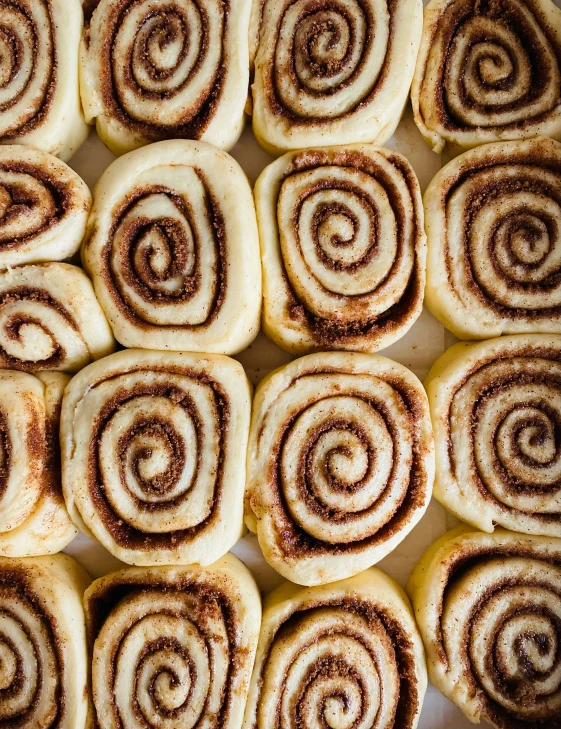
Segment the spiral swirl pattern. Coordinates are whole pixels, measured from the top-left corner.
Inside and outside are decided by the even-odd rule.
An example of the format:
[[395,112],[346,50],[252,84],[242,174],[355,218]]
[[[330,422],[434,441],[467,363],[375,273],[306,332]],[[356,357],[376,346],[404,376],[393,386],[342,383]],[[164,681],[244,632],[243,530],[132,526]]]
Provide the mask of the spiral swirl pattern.
[[56,370],[74,372],[89,362],[111,352],[114,347],[113,336],[101,309],[95,298],[92,285],[83,271],[74,266],[58,263],[23,266],[0,273],[0,367],[35,372],[42,370]]
[[254,21],[258,35],[253,92],[254,110],[253,123],[256,136],[265,148],[276,152],[328,144],[344,144],[362,141],[382,144],[390,138],[400,119],[408,94],[420,39],[422,23],[422,2],[415,0],[399,0],[389,3],[370,0],[264,0],[261,4],[260,22]]
[[549,139],[540,139],[487,145],[465,153],[444,167],[429,185],[425,195],[425,213],[428,241],[427,282],[427,303],[435,315],[460,338],[477,339],[526,332],[558,332],[561,328],[561,144]]
[[371,0],[263,0],[259,19],[253,18],[254,32],[250,43],[257,46],[253,92],[253,129],[260,143],[271,152],[279,152],[328,144],[349,144],[355,142],[375,142],[382,145],[390,138],[398,124],[408,95],[421,35],[423,5],[419,0],[399,0],[389,3]]
[[240,364],[225,357],[131,350],[113,355],[83,370],[72,381],[65,395],[62,416],[63,488],[70,513],[78,524],[85,525],[110,552],[129,564],[211,563],[227,552],[238,539],[242,531],[245,470],[244,462],[250,412],[250,387]]
[[474,3],[470,0],[432,0],[425,10],[423,35],[411,92],[415,120],[424,137],[437,153],[446,145],[467,148],[486,142],[527,138],[542,134],[561,139],[561,11],[549,0],[490,0]]
[[172,138],[202,139],[224,149],[231,149],[242,131],[249,78],[248,37],[251,0],[222,1],[215,0],[101,0],[91,15],[82,50],[82,99],[88,121],[96,120],[98,133],[116,155],[150,142]]
[[84,729],[87,709],[87,656],[81,596],[89,580],[81,568],[71,559],[63,555],[22,560],[0,558],[0,728],[37,729],[64,729],[69,726]]
[[60,372],[40,373],[37,377],[24,373],[0,370],[0,556],[17,557],[56,553],[68,545],[76,533],[65,507],[60,484],[60,459],[58,445],[60,410],[63,391],[70,378]]
[[460,529],[449,533],[431,547],[414,572],[409,586],[417,618],[427,653],[430,678],[445,695],[457,704],[472,722],[488,721],[495,729],[523,729],[530,726],[556,729],[561,705],[561,656],[559,643],[561,635],[561,540],[541,537],[528,537],[501,530],[492,535]]
[[561,336],[520,335],[469,345],[456,345],[435,363],[426,383],[436,436],[437,474],[434,491],[436,498],[466,522],[491,533],[496,524],[517,531],[554,536],[560,535],[561,521]]
[[417,378],[402,366],[384,358],[360,354],[324,353],[302,358],[274,373],[259,387],[255,397],[248,458],[249,526],[256,531],[265,557],[284,577],[299,584],[320,584],[353,575],[378,561],[395,547],[422,517],[430,499],[434,469],[432,432],[426,397]]
[[80,0],[1,0],[0,5],[0,56],[2,60],[0,75],[0,140],[5,142],[27,143],[67,160],[86,138],[88,131],[80,108],[78,86],[78,46],[82,28],[82,13]]
[[261,612],[259,592],[250,574],[235,557],[228,555],[210,568],[187,567],[127,570],[110,575],[95,582],[85,594],[86,619],[93,650],[92,686],[95,709],[94,727],[106,729],[143,729],[165,727],[169,729],[233,729],[240,727],[257,643]]
[[16,265],[51,260],[64,260],[77,252],[85,232],[87,219],[91,204],[91,195],[84,181],[66,165],[51,155],[36,149],[19,145],[0,146],[0,270]]
[[[33,128],[39,121],[38,115],[42,105],[47,102],[51,84],[56,82],[57,72],[50,3],[42,1],[33,3],[24,1],[16,4],[4,2],[0,5],[0,51],[5,62],[2,65],[2,105],[1,109],[4,113],[0,116],[0,135],[4,138],[24,133],[27,125]],[[39,44],[34,50],[34,42]],[[39,28],[45,29],[37,34]],[[6,115],[6,109],[11,112]]]
[[387,346],[405,333],[421,313],[424,290],[426,251],[421,197],[417,177],[406,159],[397,153],[367,145],[357,145],[344,148],[327,148],[287,154],[268,167],[258,180],[255,191],[264,264],[265,329],[278,344],[291,352],[304,353],[316,349],[341,349],[373,351]]
[[261,275],[257,229],[251,190],[241,169],[230,156],[203,143],[172,141],[157,144],[130,154],[112,164],[103,176],[96,190],[93,212],[88,225],[90,234],[83,251],[84,264],[93,276],[96,292],[119,341],[128,347],[233,353],[246,347],[258,333],[261,298]]
[[426,686],[426,672],[421,641],[404,595],[392,580],[376,569],[371,569],[356,577],[321,588],[302,589],[286,583],[266,598],[262,627],[243,729],[382,729],[412,729],[417,725]]

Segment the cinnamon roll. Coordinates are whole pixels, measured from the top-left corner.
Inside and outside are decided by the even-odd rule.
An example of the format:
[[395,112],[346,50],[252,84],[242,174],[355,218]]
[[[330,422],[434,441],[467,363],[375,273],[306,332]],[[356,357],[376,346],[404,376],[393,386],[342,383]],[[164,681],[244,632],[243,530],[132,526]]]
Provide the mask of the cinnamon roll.
[[19,267],[0,273],[0,368],[14,369],[35,372],[42,370],[54,370],[75,372],[93,360],[104,356],[114,350],[114,340],[109,326],[97,301],[90,281],[80,268],[62,263],[47,263]]
[[174,140],[161,142],[129,154],[113,163],[103,175],[96,189],[93,210],[88,223],[89,233],[82,252],[84,265],[92,276],[97,295],[119,342],[127,347],[213,352],[232,354],[245,348],[258,333],[261,301],[261,271],[255,209],[249,184],[241,168],[229,155],[204,143]]
[[473,532],[461,528],[448,533],[429,548],[414,571],[408,587],[427,654],[428,673],[431,680],[473,723],[488,722],[497,729],[557,729],[561,710],[561,539],[516,534],[501,529],[492,534]]
[[425,9],[422,38],[411,89],[411,97],[415,122],[428,144],[439,154],[446,146],[452,152],[499,140],[516,140],[542,135],[561,139],[561,10],[549,0],[432,0]]
[[0,146],[0,270],[16,265],[69,258],[77,252],[85,233],[87,220],[91,204],[91,195],[84,181],[68,166],[56,158],[40,150],[19,145]]
[[491,533],[497,525],[516,531],[553,536],[561,536],[561,336],[537,335],[503,337],[475,344],[460,343],[450,348],[432,367],[426,382],[436,439],[436,462],[435,497],[462,520]]
[[270,374],[260,385],[255,395],[248,454],[247,526],[257,534],[265,559],[283,576],[301,585],[323,584],[354,575],[380,560],[400,543],[423,516],[430,499],[434,474],[434,446],[427,398],[419,380],[402,365],[375,355],[336,352],[307,355]]
[[354,145],[288,153],[266,168],[257,182],[255,192],[262,251],[264,286],[264,327],[269,336],[286,350],[300,354],[319,349],[342,349],[372,352],[387,346],[405,334],[421,313],[425,280],[426,245],[420,189],[413,169],[404,157],[392,151],[368,145]]
[[83,20],[80,0],[0,0],[0,56],[2,60],[0,71],[0,143],[30,144],[65,160],[69,159],[88,136],[89,128],[84,119],[79,96],[78,69],[79,44],[82,31]]
[[91,533],[114,555],[126,563],[140,566],[179,563],[210,564],[228,551],[242,534],[246,452],[250,413],[250,385],[240,364],[224,356],[127,350],[92,364],[73,378],[64,395],[61,422],[63,488],[70,515],[83,530]]
[[93,647],[92,691],[95,710],[88,729],[196,729],[240,729],[258,639],[261,614],[260,596],[252,576],[240,561],[228,554],[211,567],[179,567],[133,568],[114,573],[95,581],[85,594],[86,619],[89,639]]
[[87,669],[87,654],[82,595],[90,580],[81,566],[67,555],[58,555],[21,559],[0,558],[0,729],[85,729],[88,704]]
[[125,0],[99,0],[92,9],[92,2],[87,9],[88,24],[82,45],[80,66],[82,100],[87,120],[95,123],[99,136],[116,155],[162,139],[201,139],[223,149],[230,149],[238,139],[245,123],[244,110],[247,98],[249,78],[249,59],[248,40],[251,0]]
[[371,0],[256,0],[250,46],[256,49],[253,91],[253,130],[260,144],[272,154],[309,147],[366,142],[384,143],[391,137],[399,122],[407,99],[421,37],[423,8],[422,0],[394,0],[388,3]]
[[428,241],[426,303],[437,318],[459,338],[482,339],[507,334],[534,332],[561,332],[561,144],[550,139],[540,139],[491,144],[466,152],[445,166],[431,182],[425,194],[425,216]]
[[36,377],[28,373],[0,370],[0,556],[21,557],[55,553],[65,548],[76,535],[76,530],[66,510],[60,484],[59,427],[62,396],[70,377],[58,372],[39,373]]
[[355,577],[323,587],[301,588],[285,583],[266,598],[262,625],[243,729],[347,729],[414,729],[418,722],[427,682],[423,648],[407,597],[396,583],[375,567]]

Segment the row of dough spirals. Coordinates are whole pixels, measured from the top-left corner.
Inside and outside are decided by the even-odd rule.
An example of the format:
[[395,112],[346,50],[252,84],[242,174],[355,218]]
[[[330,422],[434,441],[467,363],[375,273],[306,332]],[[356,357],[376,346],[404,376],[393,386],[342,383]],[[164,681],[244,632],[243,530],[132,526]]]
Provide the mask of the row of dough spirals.
[[95,123],[100,136],[116,155],[158,140],[173,138],[199,139],[230,150],[242,131],[246,113],[252,114],[254,132],[262,145],[274,153],[322,145],[370,142],[384,144],[394,133],[411,90],[415,120],[425,139],[436,150],[544,135],[561,139],[561,11],[549,0],[432,0],[424,11],[421,0],[63,0],[1,0],[0,5],[0,138],[5,141],[27,143],[68,159],[86,138],[89,124]]
[[230,553],[209,566],[131,567],[92,581],[76,561],[63,554],[19,559],[0,558],[0,726],[9,729],[333,729],[413,729],[417,726],[429,677],[474,722],[487,721],[497,729],[556,728],[561,707],[559,642],[561,601],[561,540],[517,534],[502,529],[488,535],[462,527],[446,534],[423,555],[407,586],[413,604],[397,584],[374,566],[350,578],[315,587],[302,587],[286,582],[264,598],[263,604],[250,571]]
[[[290,152],[264,168],[253,193],[241,168],[229,154],[202,142],[169,139],[129,153],[111,164],[96,187],[93,203],[87,185],[65,163],[46,153],[24,145],[0,145],[0,366],[24,370],[53,369],[73,372],[112,350],[114,343],[104,315],[122,346],[235,354],[248,346],[258,333],[263,299],[263,326],[268,336],[293,355],[332,349],[373,353],[401,338],[419,317],[424,303],[460,339],[484,339],[505,334],[561,332],[561,143],[544,137],[534,139],[483,145],[458,156],[439,171],[422,198],[415,172],[405,157],[392,150],[367,144],[327,147]],[[81,250],[84,267],[91,276],[102,313],[85,274],[60,262]]]

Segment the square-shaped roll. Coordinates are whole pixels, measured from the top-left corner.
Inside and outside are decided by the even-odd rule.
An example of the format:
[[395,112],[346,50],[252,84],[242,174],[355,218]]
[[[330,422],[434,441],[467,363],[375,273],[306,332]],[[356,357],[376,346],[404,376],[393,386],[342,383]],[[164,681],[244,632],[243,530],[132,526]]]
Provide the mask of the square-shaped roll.
[[267,167],[256,182],[255,193],[263,267],[264,305],[263,326],[269,337],[287,351],[297,354],[320,350],[337,349],[373,352],[388,346],[406,333],[422,312],[426,265],[426,239],[423,227],[423,208],[419,184],[411,164],[399,153],[372,145],[362,144],[343,147],[325,147],[288,153]]
[[63,261],[77,253],[85,233],[88,216],[91,206],[91,194],[85,182],[66,163],[39,149],[22,145],[0,145],[0,270],[17,265],[50,261]]
[[94,708],[90,729],[150,729],[169,728],[240,729],[258,639],[261,616],[261,601],[257,587],[250,573],[238,559],[229,553],[210,567],[183,566],[128,569],[108,575],[94,582],[85,594],[86,623],[92,654],[92,691]]
[[485,2],[470,0],[431,0],[424,9],[422,37],[411,89],[411,99],[415,122],[426,141],[437,154],[445,150],[453,154],[485,143],[527,139],[542,135],[561,140],[561,9],[551,0],[505,0]]
[[88,136],[89,128],[85,121],[80,101],[78,75],[79,44],[83,25],[81,0],[0,0],[0,29],[1,84],[0,105],[0,144],[26,144],[39,148],[65,160],[69,159]]
[[69,384],[63,401],[61,431],[63,489],[70,515],[83,530],[94,535],[112,554],[130,565],[147,565],[200,563],[206,566],[225,554],[236,542],[242,533],[246,451],[250,416],[250,385],[240,364],[224,356],[127,350],[106,358],[82,370]]
[[16,267],[0,273],[0,367],[31,372],[53,370],[73,373],[89,363],[114,351],[115,343],[111,329],[95,296],[92,283],[82,269],[65,263],[44,263]]
[[0,556],[23,557],[55,553],[65,548],[75,536],[76,530],[66,510],[60,482],[59,423],[63,391],[70,378],[60,372],[43,372],[36,376],[21,372],[0,370]]
[[255,393],[248,450],[248,475],[246,524],[256,533],[266,561],[286,578],[301,585],[319,585],[350,577],[375,564],[393,550],[417,524],[429,505],[434,477],[434,442],[427,397],[417,377],[402,365],[380,356],[345,352],[327,352],[308,355],[274,371],[261,382]]
[[474,531],[464,525],[447,533],[430,546],[418,563],[407,585],[426,652],[428,672],[431,682],[475,724],[485,723],[496,729],[517,729],[521,727],[557,729],[561,709],[561,658],[559,648],[561,604],[561,539],[524,535],[498,529],[492,534]]
[[367,142],[383,144],[391,137],[399,122],[407,99],[421,37],[423,12],[423,0],[396,0],[388,3],[375,0],[255,0],[250,37],[253,52],[256,48],[253,93],[253,130],[260,144],[271,153],[278,154],[286,151],[311,147]]
[[223,149],[231,149],[243,129],[249,79],[248,35],[252,0],[167,0],[97,0],[93,13],[89,13],[81,53],[81,93],[85,114],[89,122],[95,121],[99,136],[115,154],[119,155],[148,143],[166,139],[201,139]]
[[427,239],[427,273],[426,304],[433,314],[459,339],[484,339],[507,334],[561,333],[561,144],[553,139],[539,138],[482,145],[461,154],[443,167],[427,187],[424,198]]
[[486,532],[492,532],[498,526],[517,532],[555,537],[561,536],[561,359],[561,335],[529,334],[500,337],[477,343],[461,342],[450,347],[433,365],[424,383],[429,399],[436,443],[436,473],[434,497],[462,521]]
[[321,587],[301,588],[289,583],[284,584],[265,597],[263,619],[243,729],[317,729],[347,727],[367,729],[415,729],[418,723],[427,684],[426,667],[421,639],[407,598],[398,585],[378,569],[371,568],[354,577]]
[[262,296],[258,233],[251,188],[241,167],[230,155],[204,142],[173,140],[157,143],[125,155],[109,166],[97,185],[82,254],[83,264],[93,279],[97,296],[112,326],[118,341],[126,347],[233,354],[248,346],[258,333]]
[[81,566],[69,556],[57,555],[22,559],[0,558],[0,726],[13,729],[85,729],[88,709],[88,664],[82,595],[91,580]]

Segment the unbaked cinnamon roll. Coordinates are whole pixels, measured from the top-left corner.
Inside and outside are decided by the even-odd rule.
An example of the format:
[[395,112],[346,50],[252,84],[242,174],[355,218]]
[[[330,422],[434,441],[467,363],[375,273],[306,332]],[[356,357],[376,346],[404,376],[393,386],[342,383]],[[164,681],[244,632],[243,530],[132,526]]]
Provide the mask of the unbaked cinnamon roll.
[[434,446],[427,398],[419,380],[405,367],[388,359],[373,355],[334,352],[308,355],[272,373],[260,384],[255,395],[248,453],[247,526],[257,534],[265,559],[283,576],[301,585],[323,584],[354,575],[380,560],[400,543],[423,516],[430,499],[434,474]]
[[178,138],[201,139],[223,149],[230,149],[236,142],[243,128],[249,78],[249,59],[248,40],[251,0],[167,0],[101,0],[88,4],[86,17],[88,21],[81,50],[81,94],[87,121],[96,123],[98,134],[111,150],[118,155],[154,141]]
[[425,280],[426,244],[420,188],[413,169],[404,157],[392,151],[370,145],[355,145],[289,153],[268,166],[257,181],[255,192],[262,251],[264,286],[264,328],[268,335],[286,350],[300,354],[319,349],[342,349],[372,352],[387,346],[405,334],[421,313]]
[[104,315],[95,297],[91,282],[80,268],[62,263],[47,263],[19,267],[0,273],[0,368],[13,369],[35,372],[42,370],[53,370],[75,372],[93,360],[104,356],[114,350],[114,339]]
[[58,372],[43,372],[35,376],[21,372],[0,370],[0,556],[21,557],[55,553],[65,548],[76,535],[76,530],[66,510],[60,484],[59,425],[62,396],[70,377]]
[[411,90],[411,96],[415,121],[425,139],[435,152],[441,152],[446,145],[452,152],[489,142],[521,139],[543,135],[561,139],[561,10],[550,0],[489,0],[480,3],[469,0],[433,0],[425,8],[422,38]]
[[85,729],[88,704],[87,669],[87,652],[83,610],[81,600],[90,579],[80,565],[67,555],[57,555],[22,559],[0,558],[0,729]]
[[89,639],[93,649],[92,690],[95,709],[88,729],[196,729],[240,729],[258,639],[261,614],[260,596],[252,576],[240,561],[229,554],[210,567],[183,567],[134,568],[111,574],[94,582],[85,594],[86,619]]
[[468,151],[445,166],[431,182],[425,194],[425,217],[428,242],[426,303],[433,313],[457,336],[464,339],[481,339],[507,334],[530,332],[561,332],[561,144],[550,139],[539,138],[534,140],[490,144]]
[[561,710],[561,539],[516,534],[500,529],[492,535],[460,528],[447,534],[430,547],[415,570],[408,587],[425,647],[430,680],[475,723],[488,722],[497,729],[557,729]]
[[16,265],[54,260],[61,261],[77,253],[85,233],[87,220],[91,205],[91,196],[87,185],[71,168],[53,156],[35,148],[19,145],[0,146],[0,270]]
[[64,395],[61,422],[63,489],[70,515],[84,531],[92,533],[111,553],[128,564],[143,565],[200,563],[207,566],[226,553],[242,534],[246,451],[250,414],[250,386],[240,363],[223,356],[126,350],[90,365],[73,378]]
[[2,60],[0,70],[0,142],[28,144],[44,150],[65,160],[69,159],[88,136],[89,128],[84,119],[79,97],[78,68],[79,46],[83,22],[81,0],[0,0],[0,56]]
[[400,120],[408,95],[421,36],[423,7],[421,0],[395,0],[391,2],[377,2],[373,0],[255,0],[250,47],[256,52],[253,91],[253,130],[260,144],[272,153],[317,146],[369,142],[384,144],[392,135]]
[[263,620],[243,729],[413,729],[417,726],[427,683],[425,662],[421,640],[406,596],[396,583],[379,570],[372,568],[355,577],[326,586],[304,589],[285,583],[265,599]]
[[113,163],[104,174],[97,186],[82,255],[85,267],[93,277],[96,293],[119,342],[127,347],[212,352],[232,354],[245,348],[258,333],[261,302],[261,270],[255,209],[249,184],[240,166],[228,155],[205,143],[174,140],[161,142],[131,153]]
[[520,335],[494,339],[476,344],[461,343],[453,346],[434,364],[425,383],[428,393],[436,439],[436,462],[435,497],[462,520],[491,533],[497,525],[516,531],[553,536],[561,536],[561,336]]

